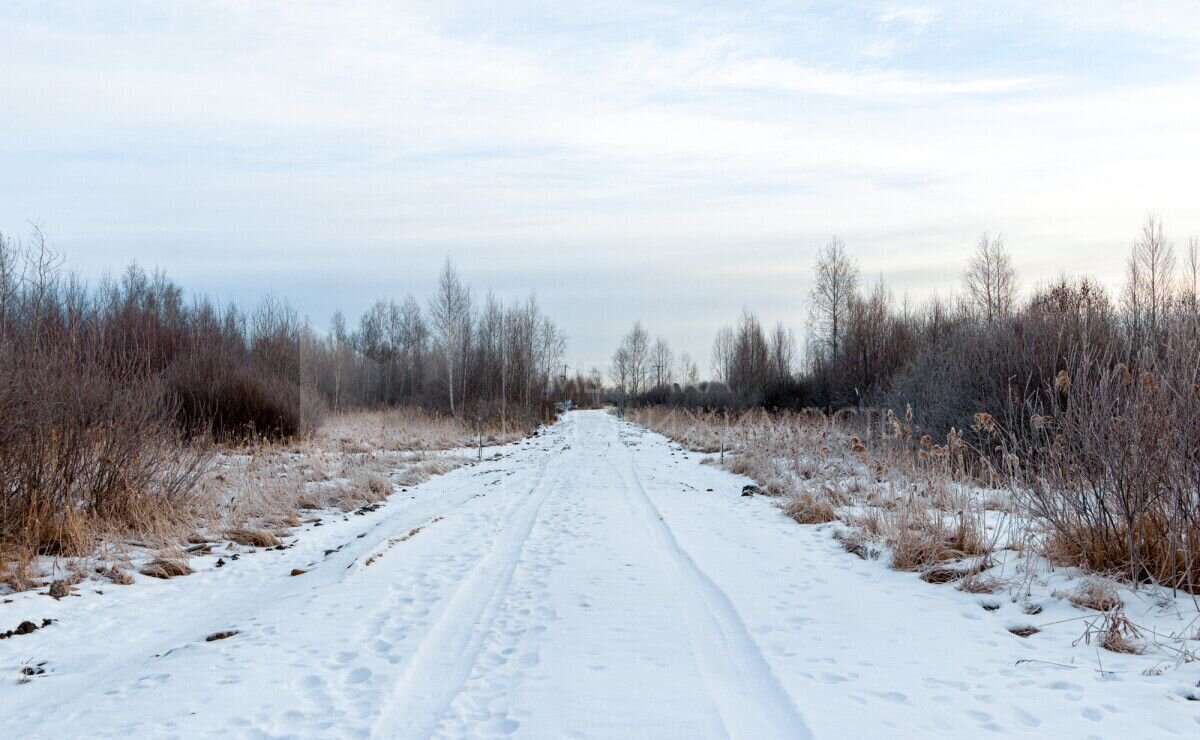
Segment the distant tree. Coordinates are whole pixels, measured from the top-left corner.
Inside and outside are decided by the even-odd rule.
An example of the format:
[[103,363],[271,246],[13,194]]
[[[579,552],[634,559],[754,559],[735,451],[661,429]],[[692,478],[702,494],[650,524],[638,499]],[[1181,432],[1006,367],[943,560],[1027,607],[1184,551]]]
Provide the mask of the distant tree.
[[1016,296],[1016,273],[1005,247],[1002,234],[993,238],[985,231],[979,236],[975,251],[969,261],[963,280],[966,293],[971,304],[988,323],[1007,317],[1012,311]]
[[1194,316],[1200,313],[1200,237],[1193,236],[1189,240],[1187,250],[1187,260],[1183,280],[1183,300],[1185,309]]
[[782,322],[778,322],[771,336],[769,355],[769,372],[773,383],[777,384],[784,383],[791,379],[795,355],[795,339],[793,333]]
[[761,397],[767,382],[769,371],[769,351],[765,335],[758,319],[749,309],[745,307],[736,332],[734,342],[732,373],[726,381],[733,393],[747,401],[757,403]]
[[444,355],[447,393],[451,415],[455,415],[461,408],[456,409],[455,400],[456,385],[461,384],[461,377],[456,384],[456,376],[462,373],[465,360],[463,350],[469,340],[470,318],[470,289],[462,284],[452,263],[447,259],[442,270],[436,295],[430,300],[430,313],[438,343]]
[[678,367],[679,377],[684,385],[694,387],[699,383],[699,372],[697,363],[688,352],[683,352],[679,354]]
[[639,320],[625,336],[612,358],[611,374],[619,391],[624,394],[636,397],[646,390],[650,379],[651,351],[648,334]]
[[815,282],[810,295],[810,322],[818,348],[824,351],[829,362],[836,363],[840,358],[847,314],[853,297],[858,289],[859,273],[856,263],[848,254],[844,242],[836,236],[819,251],[815,272]]
[[654,379],[653,387],[661,389],[670,385],[673,377],[673,366],[674,356],[667,340],[660,336],[656,340],[651,351],[651,358],[650,363]]
[[728,384],[730,377],[734,374],[735,340],[734,329],[728,325],[719,328],[714,339],[711,355],[711,370],[715,381],[724,384]]
[[1135,346],[1141,346],[1144,342],[1157,340],[1162,323],[1169,311],[1175,288],[1175,270],[1176,264],[1173,246],[1164,238],[1161,221],[1151,214],[1144,223],[1140,237],[1132,246],[1127,263],[1127,281],[1123,296],[1123,301]]

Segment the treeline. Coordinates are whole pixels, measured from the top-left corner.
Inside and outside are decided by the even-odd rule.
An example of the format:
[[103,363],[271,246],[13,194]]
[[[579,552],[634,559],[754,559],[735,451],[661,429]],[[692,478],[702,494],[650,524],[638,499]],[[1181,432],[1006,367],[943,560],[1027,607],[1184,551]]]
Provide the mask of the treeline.
[[748,311],[735,326],[719,330],[712,350],[714,381],[637,387],[621,383],[616,367],[641,327],[635,327],[613,360],[619,400],[708,407],[872,409],[875,423],[864,431],[894,449],[897,442],[914,455],[957,459],[983,485],[1009,484],[1028,512],[1047,527],[1047,552],[1055,559],[1106,572],[1123,568],[1130,577],[1200,591],[1200,302],[1200,240],[1190,238],[1180,256],[1157,219],[1150,217],[1130,247],[1123,288],[1113,294],[1088,276],[1063,276],[1023,292],[1002,238],[982,234],[966,262],[960,292],[914,305],[897,299],[882,279],[865,287],[857,263],[837,238],[819,250],[811,296],[804,358],[794,364],[791,337],[781,326],[769,335]]
[[553,386],[568,382],[553,375],[565,348],[565,336],[531,299],[504,307],[490,294],[479,304],[448,261],[424,311],[411,295],[401,303],[379,302],[349,332],[337,316],[330,332],[320,333],[284,301],[268,295],[250,312],[201,298],[188,301],[182,289],[161,273],[148,273],[134,264],[117,278],[89,285],[64,268],[63,259],[36,228],[24,242],[0,238],[0,541],[36,542],[43,551],[79,548],[85,518],[139,525],[135,520],[163,513],[154,502],[178,497],[192,487],[205,459],[200,442],[293,437],[313,430],[328,409],[410,404],[471,419],[487,418],[525,427],[540,418]]
[[[333,409],[405,405],[421,406],[461,417],[499,419],[503,424],[524,423],[541,417],[543,401],[560,397],[569,381],[561,371],[567,338],[553,320],[541,312],[534,297],[506,305],[489,292],[480,302],[448,261],[439,278],[437,289],[424,310],[411,294],[401,301],[379,300],[350,329],[341,313],[334,315],[328,335],[321,339],[313,357],[313,385]],[[312,330],[296,320],[294,312],[287,312],[285,334],[297,336],[297,347]]]
[[651,347],[645,329],[638,323],[614,354],[611,371],[616,399],[713,407],[820,408],[875,407],[906,414],[909,406],[919,427],[943,436],[951,427],[968,428],[975,413],[985,411],[1002,418],[1034,401],[1045,403],[1055,378],[1078,357],[1107,358],[1133,368],[1183,349],[1197,329],[1200,259],[1198,239],[1190,239],[1181,260],[1163,233],[1161,222],[1149,217],[1129,253],[1125,288],[1115,295],[1086,275],[1060,277],[1023,293],[1002,237],[983,233],[966,261],[960,292],[915,304],[898,299],[882,278],[865,285],[858,265],[841,239],[834,238],[818,252],[802,354],[791,331],[781,323],[768,332],[748,309],[734,325],[718,328],[711,352],[711,380],[703,381],[670,362],[669,344],[662,337]]

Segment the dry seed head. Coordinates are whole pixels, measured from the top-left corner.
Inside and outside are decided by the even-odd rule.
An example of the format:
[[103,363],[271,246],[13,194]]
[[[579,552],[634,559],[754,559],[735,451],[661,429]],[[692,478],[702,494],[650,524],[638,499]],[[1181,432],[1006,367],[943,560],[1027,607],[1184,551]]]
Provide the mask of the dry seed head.
[[1054,386],[1056,391],[1063,392],[1069,391],[1071,386],[1071,380],[1069,375],[1065,369],[1058,372],[1055,378]]
[[960,449],[964,446],[961,435],[953,426],[947,436],[947,449],[957,450]]
[[974,431],[978,432],[985,431],[989,433],[995,433],[997,426],[995,420],[991,415],[985,412],[979,412],[974,415],[972,427]]
[[932,448],[934,445],[932,438],[928,435],[923,435],[921,438],[920,443],[923,448],[927,450]]
[[1127,366],[1123,363],[1118,363],[1114,368],[1114,372],[1120,376],[1122,385],[1127,386],[1131,385],[1133,381],[1133,377]]
[[1155,379],[1153,375],[1150,371],[1143,371],[1141,375],[1141,383],[1144,389],[1151,392],[1155,391],[1157,387]]

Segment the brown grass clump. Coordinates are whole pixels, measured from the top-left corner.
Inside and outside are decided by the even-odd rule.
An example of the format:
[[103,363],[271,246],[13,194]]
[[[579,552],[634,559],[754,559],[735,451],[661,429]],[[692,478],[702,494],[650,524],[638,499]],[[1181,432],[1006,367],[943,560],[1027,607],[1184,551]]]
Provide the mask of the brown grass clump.
[[1007,628],[1009,632],[1019,637],[1026,638],[1038,633],[1042,630],[1032,625],[1025,625],[1023,626],[1016,626]]
[[743,455],[731,455],[726,465],[726,469],[735,474],[749,477],[753,477],[756,470],[754,461]]
[[140,571],[143,575],[164,579],[191,574],[193,572],[188,563],[186,558],[175,554],[163,554],[158,556],[145,565]]
[[96,569],[97,574],[104,578],[115,585],[129,585],[133,583],[133,578],[125,571],[115,566],[101,567]]
[[434,457],[420,462],[411,466],[400,475],[396,481],[398,485],[408,487],[418,485],[437,475],[446,473],[460,466],[466,461],[462,458]]
[[800,524],[821,524],[831,522],[837,519],[836,511],[829,501],[806,492],[793,496],[784,507],[785,514]]
[[951,518],[953,522],[947,522],[945,517],[918,505],[904,507],[890,517],[886,534],[886,540],[893,553],[892,567],[897,570],[921,570],[925,567],[971,555],[982,555],[990,552],[990,546],[982,537],[971,518],[961,515]]
[[373,474],[369,474],[365,476],[365,487],[375,499],[377,501],[385,499],[392,491],[392,484],[385,478],[379,475]]
[[879,553],[872,545],[871,540],[858,528],[840,529],[834,533],[834,539],[848,552],[864,560],[876,559]]
[[227,639],[240,633],[240,630],[226,630],[210,634],[205,639],[206,642],[212,642]]
[[999,579],[990,575],[979,573],[970,573],[963,577],[957,585],[958,589],[968,593],[979,594],[993,594],[1000,590],[1003,586],[1003,582]]
[[1140,580],[1150,579],[1188,591],[1200,589],[1200,528],[1183,522],[1174,522],[1160,514],[1148,514],[1141,517],[1132,529],[1120,526],[1099,527],[1080,519],[1060,521],[1046,543],[1045,549],[1048,556],[1054,563],[1076,566],[1098,573],[1129,572],[1134,563]]
[[1111,652],[1126,654],[1141,654],[1144,648],[1141,643],[1141,633],[1136,627],[1126,616],[1122,606],[1118,606],[1110,611],[1106,612],[1100,630],[1100,646]]
[[282,543],[277,536],[264,530],[245,527],[226,529],[224,536],[239,545],[264,548],[277,546]]
[[25,549],[12,558],[7,560],[0,559],[0,563],[3,567],[2,575],[0,581],[6,585],[14,591],[22,591],[37,587],[45,575],[38,564],[35,554]]
[[1102,612],[1107,612],[1121,607],[1122,603],[1114,588],[1106,582],[1090,578],[1067,594],[1067,599],[1075,606],[1079,608],[1091,609]]
[[964,578],[967,573],[966,569],[960,566],[939,565],[930,566],[921,571],[920,579],[928,583],[935,584],[943,584],[952,582]]

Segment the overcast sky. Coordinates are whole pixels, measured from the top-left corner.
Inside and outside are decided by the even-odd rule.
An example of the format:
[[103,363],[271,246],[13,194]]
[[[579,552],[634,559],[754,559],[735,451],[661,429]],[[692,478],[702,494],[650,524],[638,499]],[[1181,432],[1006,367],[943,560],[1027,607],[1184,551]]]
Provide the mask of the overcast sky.
[[569,334],[572,365],[605,365],[620,335],[635,319],[706,361],[714,329],[749,305],[767,321],[803,326],[813,253],[834,234],[842,236],[866,273],[915,298],[953,289],[977,234],[1002,230],[1026,287],[1063,271],[1086,272],[1117,286],[1125,253],[1147,212],[1156,211],[1177,243],[1200,231],[1200,2],[805,3],[507,2],[3,1],[0,8],[0,230],[18,236],[37,220],[78,271],[91,278],[134,261],[164,270],[191,291],[249,302],[270,289],[324,327],[336,307],[354,317],[376,297],[428,294],[446,255],[474,287],[513,297],[532,291]]

